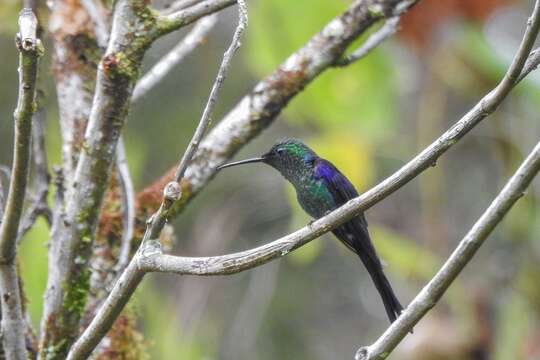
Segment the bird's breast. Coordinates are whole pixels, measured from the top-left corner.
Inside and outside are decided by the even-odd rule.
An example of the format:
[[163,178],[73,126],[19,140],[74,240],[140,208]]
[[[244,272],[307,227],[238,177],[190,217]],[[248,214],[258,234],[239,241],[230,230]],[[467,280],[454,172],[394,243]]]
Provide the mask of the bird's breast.
[[305,181],[295,186],[297,194],[297,198],[302,208],[311,216],[315,218],[319,218],[325,215],[327,212],[332,210],[336,207],[330,192],[322,180],[313,180],[311,181]]

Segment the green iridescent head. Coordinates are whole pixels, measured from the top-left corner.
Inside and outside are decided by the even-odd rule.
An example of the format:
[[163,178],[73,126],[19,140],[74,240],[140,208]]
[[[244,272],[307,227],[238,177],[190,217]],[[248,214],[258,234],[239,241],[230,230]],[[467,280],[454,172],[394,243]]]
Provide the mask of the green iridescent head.
[[285,139],[276,143],[269,151],[258,158],[254,158],[222,165],[217,169],[249,163],[260,162],[266,163],[281,172],[287,178],[294,175],[300,170],[311,167],[316,156],[316,154],[306,145],[301,141],[297,139]]

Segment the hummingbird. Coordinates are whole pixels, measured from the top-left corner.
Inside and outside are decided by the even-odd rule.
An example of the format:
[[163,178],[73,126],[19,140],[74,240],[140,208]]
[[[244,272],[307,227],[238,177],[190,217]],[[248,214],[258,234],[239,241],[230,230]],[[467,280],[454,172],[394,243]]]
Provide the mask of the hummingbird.
[[[349,180],[330,162],[320,157],[310,148],[301,141],[296,139],[285,139],[274,144],[269,151],[259,157],[220,165],[217,170],[229,167],[251,163],[264,163],[279,171],[295,188],[299,205],[313,218],[318,219],[352,199],[358,196],[358,192]],[[367,222],[363,214],[360,214],[334,229],[333,233],[346,247],[359,256],[380,295],[389,320],[393,322],[400,314],[403,309],[383,271],[383,267],[370,238]]]

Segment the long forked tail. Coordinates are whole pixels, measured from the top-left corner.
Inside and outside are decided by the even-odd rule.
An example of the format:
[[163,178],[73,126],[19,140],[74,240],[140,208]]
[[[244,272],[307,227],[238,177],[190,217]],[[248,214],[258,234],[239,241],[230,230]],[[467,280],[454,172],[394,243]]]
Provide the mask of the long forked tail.
[[383,271],[382,265],[371,242],[365,221],[363,218],[358,217],[351,220],[333,231],[336,236],[350,249],[358,255],[366,268],[373,282],[381,297],[390,322],[394,322],[403,310],[403,308],[396,296],[388,280]]

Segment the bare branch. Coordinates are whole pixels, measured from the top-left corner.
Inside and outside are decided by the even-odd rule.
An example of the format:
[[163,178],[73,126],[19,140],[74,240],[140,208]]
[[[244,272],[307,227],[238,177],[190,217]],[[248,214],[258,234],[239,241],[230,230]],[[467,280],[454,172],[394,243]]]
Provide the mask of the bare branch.
[[367,40],[357,49],[348,55],[344,58],[337,61],[335,66],[346,66],[364,57],[370,53],[373,49],[377,47],[383,42],[397,32],[400,18],[399,16],[395,16],[386,20],[383,26],[378,30],[369,36]]
[[201,140],[211,122],[212,113],[224,80],[229,70],[232,59],[235,53],[241,45],[240,40],[247,25],[248,19],[247,7],[244,0],[237,0],[239,12],[239,21],[234,34],[230,45],[225,53],[216,78],[211,90],[210,94],[198,126],[179,164],[175,177],[175,181],[179,182],[184,175],[184,173],[196,150],[197,150]]
[[180,62],[200,44],[201,44],[208,33],[213,28],[217,21],[217,15],[213,15],[204,18],[197,22],[189,33],[139,80],[133,92],[132,101],[134,104],[144,96],[159,82]]
[[181,8],[179,11],[161,15],[158,18],[159,36],[173,31],[190,24],[205,16],[212,14],[232,5],[233,5],[238,1],[234,0],[207,0],[198,2],[193,5],[186,8]]
[[122,137],[119,140],[117,151],[117,161],[116,163],[120,180],[122,191],[123,228],[120,252],[118,260],[118,269],[122,271],[129,262],[132,244],[132,240],[134,236],[135,218],[135,195],[134,188],[127,161],[124,143]]
[[2,318],[1,322],[3,347],[7,358],[26,360],[27,356],[25,341],[25,322],[23,317],[17,272],[15,261],[17,246],[17,235],[23,207],[29,170],[32,124],[32,118],[35,108],[35,101],[38,61],[43,51],[42,45],[36,35],[38,22],[36,17],[30,8],[24,8],[19,15],[19,31],[16,42],[20,54],[19,61],[19,93],[17,106],[14,114],[15,122],[15,136],[14,153],[10,183],[5,211],[0,229],[0,285]]
[[472,258],[485,240],[502,220],[518,199],[522,197],[527,187],[540,170],[540,142],[534,149],[507,183],[501,192],[477,221],[442,267],[432,279],[415,298],[401,315],[385,332],[376,342],[369,346],[359,349],[355,357],[356,360],[381,360],[386,359],[388,355],[407,334],[420,319],[434,306]]
[[519,82],[523,80],[529,73],[537,69],[537,68],[540,63],[540,48],[536,48],[536,49],[532,51],[524,65],[523,70],[519,77],[518,76],[517,82]]
[[528,59],[531,58],[534,60],[537,55],[531,53],[532,48],[537,37],[540,26],[540,2],[536,0],[531,17],[527,20],[527,26],[522,40],[509,68],[501,82],[498,85],[488,96],[493,97],[493,102],[484,104],[485,110],[490,111],[495,110],[495,109],[503,98],[510,92],[513,87],[519,80]]

